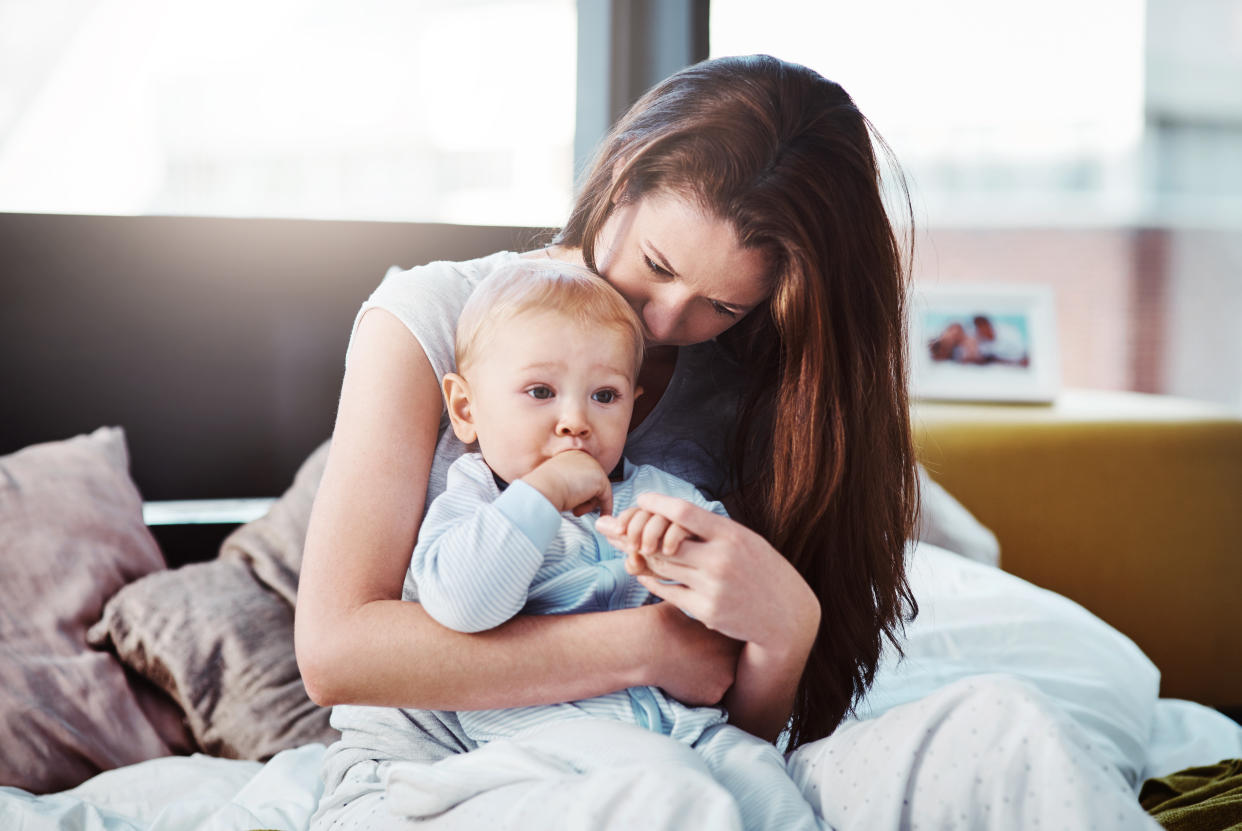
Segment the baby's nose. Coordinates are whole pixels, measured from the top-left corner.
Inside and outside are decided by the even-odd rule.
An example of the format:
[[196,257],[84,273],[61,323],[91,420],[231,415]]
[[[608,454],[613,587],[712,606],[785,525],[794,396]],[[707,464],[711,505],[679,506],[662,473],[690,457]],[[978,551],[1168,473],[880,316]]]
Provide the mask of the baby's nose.
[[567,408],[561,415],[556,428],[557,434],[563,436],[585,436],[589,431],[589,426],[585,417],[580,408]]

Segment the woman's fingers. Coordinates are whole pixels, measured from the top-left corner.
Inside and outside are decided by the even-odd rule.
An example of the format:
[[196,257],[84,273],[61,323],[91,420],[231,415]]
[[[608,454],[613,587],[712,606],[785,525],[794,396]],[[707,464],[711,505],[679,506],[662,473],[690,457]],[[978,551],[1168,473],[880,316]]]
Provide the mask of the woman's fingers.
[[670,523],[668,529],[664,535],[660,551],[665,556],[671,557],[677,554],[683,542],[690,538],[689,532],[681,526],[674,523]]
[[704,539],[711,539],[729,528],[731,523],[728,519],[682,499],[654,492],[640,494],[637,500],[638,506],[648,512],[661,515],[676,524],[681,526],[692,534]]
[[658,553],[645,556],[646,563],[650,571],[661,579],[675,580],[696,589],[702,581],[698,574],[701,570],[692,565],[682,562],[680,558],[670,558]]
[[656,577],[641,575],[635,579],[654,595],[676,606],[684,612],[697,619],[696,607],[699,603],[701,596],[692,590],[683,585],[664,582]]

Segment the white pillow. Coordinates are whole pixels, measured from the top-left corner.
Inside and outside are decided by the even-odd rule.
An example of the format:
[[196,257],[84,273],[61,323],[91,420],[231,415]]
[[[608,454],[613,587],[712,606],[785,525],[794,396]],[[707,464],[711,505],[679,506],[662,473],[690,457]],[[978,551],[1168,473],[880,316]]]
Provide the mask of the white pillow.
[[998,566],[1000,551],[998,541],[993,532],[980,523],[969,511],[940,485],[930,478],[923,466],[919,464],[920,509],[919,522],[915,534],[915,539],[954,552],[972,560],[993,566]]
[[855,711],[860,719],[876,716],[895,706],[913,701],[962,678],[989,673],[1007,673],[1033,684],[1102,743],[1106,753],[1133,786],[1143,770],[1159,685],[1159,671],[1132,641],[1076,603],[998,569],[976,563],[925,542],[908,549],[909,580],[920,609],[917,619],[906,627],[905,660],[898,661],[892,648],[885,654],[871,690]]
[[1147,754],[1147,762],[1142,775],[1143,779],[1162,777],[1193,767],[1214,764],[1218,761],[1242,758],[1242,726],[1220,712],[1195,702],[1166,698],[1157,702]]

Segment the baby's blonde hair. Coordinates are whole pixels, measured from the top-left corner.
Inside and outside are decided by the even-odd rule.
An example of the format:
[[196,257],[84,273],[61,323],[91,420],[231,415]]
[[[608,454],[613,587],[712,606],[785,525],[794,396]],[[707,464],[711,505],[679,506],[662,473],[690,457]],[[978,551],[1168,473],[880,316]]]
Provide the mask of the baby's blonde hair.
[[643,358],[644,338],[642,325],[637,315],[620,294],[601,277],[586,268],[553,260],[522,260],[502,267],[479,283],[463,308],[455,333],[455,358],[458,372],[464,372],[479,351],[486,348],[490,333],[514,318],[532,311],[554,311],[577,321],[619,331],[628,336],[633,345],[633,372],[636,377]]

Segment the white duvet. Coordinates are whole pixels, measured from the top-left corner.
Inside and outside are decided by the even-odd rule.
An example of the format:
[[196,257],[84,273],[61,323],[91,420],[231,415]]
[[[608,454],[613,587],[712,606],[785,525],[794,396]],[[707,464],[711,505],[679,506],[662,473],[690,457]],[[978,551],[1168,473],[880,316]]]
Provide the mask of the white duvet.
[[242,829],[279,829],[293,831],[307,828],[321,791],[320,768],[325,746],[313,744],[280,753],[266,763],[220,759],[202,755],[156,759],[102,773],[75,788],[51,795],[35,796],[14,788],[0,787],[0,828],[11,831],[235,831]]
[[[1119,770],[1136,788],[1144,779],[1227,758],[1242,758],[1242,727],[1207,707],[1183,701],[1155,699],[1159,674],[1131,642],[1074,603],[995,569],[924,544],[912,556],[911,583],[923,611],[909,628],[905,661],[886,660],[868,697],[858,709],[863,719],[927,694],[967,675],[1003,671],[1022,677],[1056,701],[1107,747]],[[6,831],[237,831],[244,829],[306,830],[320,794],[320,766],[325,748],[320,744],[282,752],[265,764],[197,756],[157,759],[100,774],[72,790],[38,797],[14,788],[0,787],[0,829]]]

